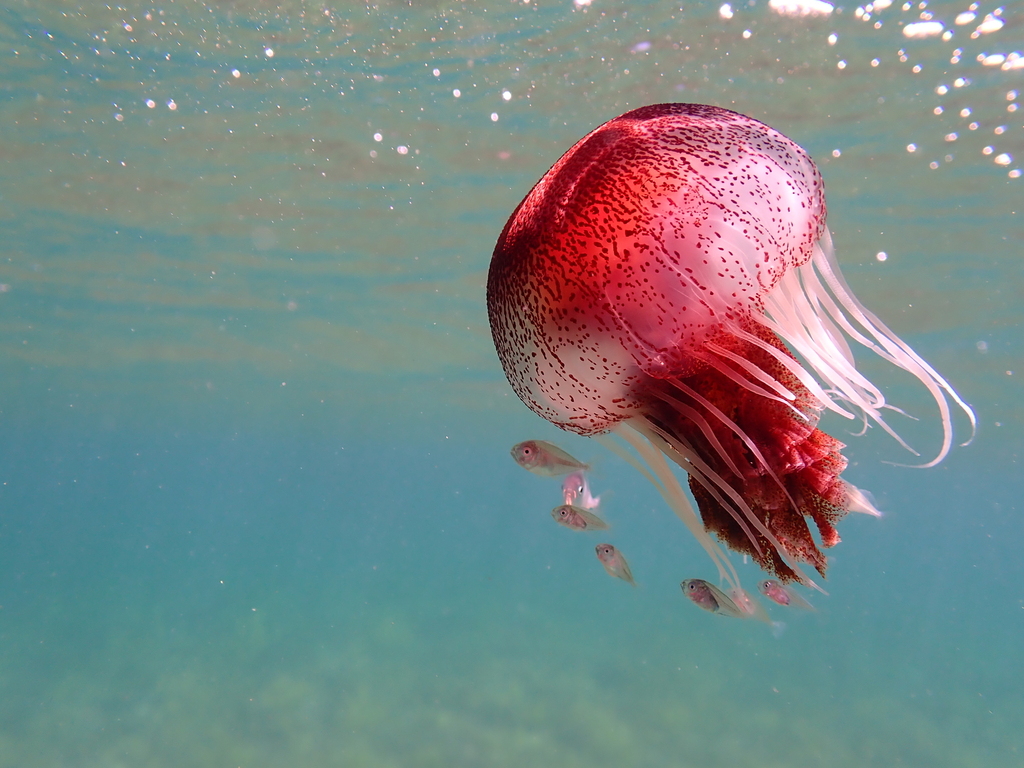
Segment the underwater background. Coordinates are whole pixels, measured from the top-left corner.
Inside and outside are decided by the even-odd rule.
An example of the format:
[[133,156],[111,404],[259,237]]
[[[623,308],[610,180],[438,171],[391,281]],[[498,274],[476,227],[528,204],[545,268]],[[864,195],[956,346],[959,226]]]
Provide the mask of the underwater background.
[[[591,0],[329,4],[21,2],[0,6],[0,768],[39,766],[928,766],[1015,766],[1024,763],[1024,529],[1021,510],[1024,143],[1024,3],[851,4],[740,2],[736,4]],[[934,469],[905,468],[917,460],[884,434],[826,416],[824,428],[849,444],[847,479],[873,493],[885,517],[847,516],[822,595],[807,593],[817,613],[770,609],[785,631],[702,613],[679,592],[682,578],[714,578],[713,566],[644,477],[595,442],[562,433],[534,415],[510,392],[491,344],[483,292],[491,250],[508,215],[543,172],[584,133],[627,109],[667,100],[717,104],[765,121],[808,149],[823,173],[838,260],[856,295],[940,371],[977,410],[978,436]],[[529,437],[552,440],[595,467],[590,481],[640,587],[608,578],[592,553],[597,538],[556,527],[547,513],[560,499],[559,484],[516,467],[508,448]],[[935,406],[918,382],[864,354],[862,368],[915,420],[892,415],[899,432],[927,458],[941,440]],[[760,574],[733,558],[750,589]]]

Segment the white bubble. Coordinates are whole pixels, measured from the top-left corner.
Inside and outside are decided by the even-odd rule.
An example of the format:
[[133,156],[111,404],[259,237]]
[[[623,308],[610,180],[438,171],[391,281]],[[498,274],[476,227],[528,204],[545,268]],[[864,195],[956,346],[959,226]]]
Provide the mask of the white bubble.
[[966,118],[966,117],[970,116],[972,112],[970,108],[966,107],[960,110],[960,117]]
[[742,36],[745,39],[749,39],[752,35],[752,34],[751,30],[747,29],[743,31]]
[[966,12],[962,12],[957,15],[954,24],[962,26],[968,24],[975,20],[976,14],[967,10]]
[[957,140],[958,136],[957,132],[950,132],[943,137],[946,142],[952,142]]
[[396,151],[401,155],[406,155],[409,151],[408,147],[404,145],[400,145],[396,147]]
[[719,14],[721,18],[727,20],[733,18],[734,14],[733,10],[730,4],[727,3],[722,5],[719,9]]
[[881,61],[877,58],[873,58],[870,63],[872,67],[875,67],[879,66],[880,62]]
[[1007,126],[1004,125],[998,126],[993,130],[996,135],[1000,135],[1004,133],[1007,129]]
[[939,85],[935,90],[936,94],[941,95],[945,95],[949,90],[946,85]]
[[272,58],[275,54],[274,50],[272,48],[268,47],[264,50],[265,55],[269,58]]
[[990,155],[994,153],[994,147],[990,146],[987,146],[982,149],[982,154],[986,155],[986,156]]
[[921,65],[914,65],[912,68],[912,72],[916,74],[921,72],[922,70],[923,69]]
[[981,24],[976,29],[972,36],[978,35],[987,34],[997,31],[1003,27],[1005,23],[1003,20],[992,14],[987,14]]
[[156,102],[152,99],[147,99],[145,103],[146,106],[151,109],[156,107]]
[[876,254],[876,260],[880,262],[885,262],[888,257],[886,252],[881,251]]
[[907,145],[906,150],[910,153],[916,152],[917,148],[916,144],[912,143],[911,143]]
[[116,121],[121,122],[124,120],[123,114],[119,113],[115,113],[114,117]]
[[373,137],[374,141],[378,142],[382,141],[383,137],[381,133],[378,132],[373,134]]
[[910,23],[903,27],[903,35],[909,38],[916,39],[926,38],[940,35],[944,29],[942,22],[936,21],[922,21]]
[[1005,166],[1010,164],[1013,159],[1011,155],[1007,153],[1001,153],[994,158],[994,162],[999,165]]
[[169,110],[174,111],[176,110],[178,105],[176,103],[173,99],[169,99],[166,105]]
[[837,148],[832,151],[832,156],[836,158],[837,158],[841,156],[841,150]]
[[844,60],[840,60],[837,64],[837,68],[841,70],[846,68],[847,64],[848,63]]
[[499,116],[497,112],[492,112],[490,116],[490,118],[492,122],[496,122],[499,120]]
[[936,106],[933,110],[934,115],[939,115],[943,114],[945,108],[940,105],[941,106]]
[[1008,172],[1008,177],[1014,179],[1022,177],[1022,171],[1019,169],[1014,169]]
[[435,77],[439,77],[441,73],[439,68],[433,68],[432,73]]
[[819,16],[828,16],[833,12],[834,6],[830,3],[819,0],[769,0],[769,9],[783,16],[796,17]]
[[461,97],[461,90],[457,88],[453,89],[452,93],[455,98],[457,98]]
[[836,33],[832,33],[828,35],[827,41],[829,45],[835,45],[839,38]]
[[241,74],[239,70],[238,69],[234,69],[231,71],[231,75],[235,78],[240,78]]
[[933,161],[929,163],[929,168],[933,170],[937,169],[939,168],[939,164],[937,161]]
[[512,96],[511,92],[507,90],[503,90],[502,94],[502,99],[505,101],[510,101],[512,97]]

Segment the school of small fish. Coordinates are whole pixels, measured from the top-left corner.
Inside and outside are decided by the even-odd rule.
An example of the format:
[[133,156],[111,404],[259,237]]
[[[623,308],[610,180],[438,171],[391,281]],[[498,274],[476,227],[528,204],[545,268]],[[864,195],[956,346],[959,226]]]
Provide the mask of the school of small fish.
[[[564,477],[561,487],[563,504],[552,509],[551,516],[556,523],[572,531],[583,532],[609,530],[611,526],[597,514],[602,499],[592,494],[587,477],[590,467],[551,442],[540,440],[528,440],[512,446],[511,455],[518,465],[539,476],[551,478]],[[732,588],[727,592],[703,579],[691,578],[681,582],[680,586],[685,596],[703,610],[719,615],[742,619],[753,619],[770,624],[777,637],[784,624],[773,622],[761,604],[742,588]],[[763,579],[758,586],[758,591],[776,605],[813,611],[814,607],[790,586],[775,579]],[[610,543],[600,543],[595,548],[597,559],[609,575],[636,587],[630,567],[622,552]]]

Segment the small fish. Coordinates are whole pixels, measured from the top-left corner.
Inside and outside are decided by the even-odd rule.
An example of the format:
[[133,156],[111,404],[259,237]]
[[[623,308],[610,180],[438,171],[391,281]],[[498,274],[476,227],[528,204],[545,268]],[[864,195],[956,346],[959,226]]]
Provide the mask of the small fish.
[[570,529],[580,531],[608,530],[610,526],[590,511],[571,505],[563,505],[553,509],[551,515],[556,522]]
[[767,579],[759,582],[758,589],[763,595],[779,605],[793,607],[812,611],[816,609],[805,599],[791,588],[774,579]]
[[635,588],[636,584],[633,578],[628,564],[623,555],[612,544],[598,544],[595,549],[597,557],[609,575],[626,581]]
[[717,587],[701,579],[688,579],[681,582],[682,591],[690,600],[703,609],[713,613],[738,618],[748,618],[749,614],[743,611],[727,594]]
[[511,450],[511,454],[516,463],[535,474],[547,477],[556,477],[580,470],[584,471],[588,470],[588,465],[584,464],[550,442],[539,440],[529,440],[516,444]]
[[565,504],[577,506],[587,510],[594,510],[600,505],[600,498],[592,495],[584,472],[576,471],[566,477],[562,484],[563,496]]

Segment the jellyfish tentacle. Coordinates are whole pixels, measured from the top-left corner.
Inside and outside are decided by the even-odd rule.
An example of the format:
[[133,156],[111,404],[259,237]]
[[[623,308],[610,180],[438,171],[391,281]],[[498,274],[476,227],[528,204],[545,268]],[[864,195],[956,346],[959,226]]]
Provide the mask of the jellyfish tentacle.
[[[758,464],[758,468],[769,475],[786,494],[791,504],[796,508],[797,504],[790,494],[786,486],[756,444],[739,425],[697,392],[680,381],[672,381],[673,386],[696,400],[714,415],[740,439],[755,458]],[[801,417],[806,421],[807,415],[800,413]],[[737,471],[738,478],[743,479],[743,475]],[[672,401],[676,403],[681,402],[673,398]]]
[[[787,401],[796,401],[796,396],[793,392],[749,361],[714,342],[707,342],[704,348],[734,363],[757,380],[774,391],[781,398]],[[745,385],[740,381],[736,381],[742,385],[749,387],[749,382]]]
[[721,372],[725,376],[738,385],[752,394],[777,402],[790,409],[799,418],[805,418],[804,414],[790,401],[758,386],[724,363],[714,355],[703,354],[699,352],[694,353],[694,358]]
[[[906,450],[916,456],[920,454],[901,437],[882,417],[880,411],[890,407],[879,389],[841,357],[832,357],[833,364],[829,363],[827,350],[823,351],[810,334],[798,321],[783,318],[781,322],[766,315],[757,318],[758,322],[790,343],[815,371],[830,385],[830,389],[840,400],[853,406],[862,413],[867,415]],[[856,417],[837,406],[834,398],[828,398],[824,406],[852,418]],[[798,296],[791,299],[794,304],[802,303]],[[782,282],[791,278],[787,276]]]
[[625,461],[642,474],[647,480],[653,484],[662,496],[667,498],[667,491],[662,483],[648,468],[610,438],[609,434],[597,434],[592,437]]
[[[832,343],[820,338],[822,329],[817,320],[795,313],[787,305],[796,305],[795,309],[808,303],[805,295],[793,293],[785,290],[793,279],[792,273],[782,279],[766,300],[766,314],[757,318],[760,323],[795,347],[797,351],[826,382],[841,393],[842,399],[853,405],[873,411],[885,404],[884,394],[841,355],[829,355],[830,351],[838,351]],[[774,290],[778,290],[785,296],[774,295]]]
[[[710,444],[712,448],[725,463],[727,467],[738,479],[742,479],[745,475],[729,452],[724,447],[709,423],[699,411],[667,393],[659,388],[654,388],[651,393],[672,405],[675,411],[684,415],[691,421],[696,424]],[[672,382],[674,386],[679,386],[680,382]],[[723,417],[723,422],[727,421]]]
[[[632,425],[654,445],[663,442],[662,452],[669,455],[674,451],[680,458],[675,461],[691,478],[690,488],[694,490],[694,479],[740,526],[753,549],[752,556],[759,562],[767,562],[763,547],[751,533],[745,521],[752,523],[777,555],[782,559],[786,567],[792,571],[792,577],[784,571],[777,571],[778,575],[789,580],[793,578],[810,583],[810,579],[796,561],[797,553],[780,541],[757,516],[739,492],[731,486],[712,468],[679,440],[667,433],[664,429],[647,420],[642,427]],[[807,561],[819,568],[822,563]],[[726,493],[728,500],[722,498],[721,493]],[[736,541],[729,542],[735,548]],[[709,522],[705,519],[705,528]]]
[[[649,421],[647,427],[670,447],[679,457],[676,461],[690,476],[699,475],[701,483],[713,497],[734,519],[757,552],[758,556],[763,556],[763,550],[750,528],[752,522],[760,533],[770,540],[772,535],[752,513],[744,510],[745,503],[739,493],[705,462],[663,428]],[[722,497],[719,490],[726,493],[733,503],[731,504]]]
[[628,420],[617,424],[610,430],[633,447],[650,468],[653,473],[663,481],[659,489],[663,497],[670,507],[709,555],[719,571],[720,577],[734,587],[740,587],[739,576],[723,549],[708,534],[667,462],[663,453],[659,451],[644,433]]
[[895,364],[912,374],[924,384],[935,400],[943,420],[944,439],[942,447],[935,459],[921,466],[928,467],[936,465],[948,454],[952,444],[952,419],[946,398],[946,394],[963,410],[971,425],[971,437],[961,445],[969,445],[977,430],[977,419],[973,410],[941,375],[893,332],[873,313],[868,310],[854,296],[838,268],[830,231],[825,226],[820,241],[813,251],[812,262],[842,306],[875,337],[882,346],[893,354]]
[[[763,550],[750,528],[749,522],[753,522],[756,526],[761,523],[752,516],[749,520],[742,510],[742,500],[733,488],[710,467],[663,428],[649,421],[648,427],[681,457],[675,461],[691,476],[696,473],[703,476],[707,474],[711,486],[705,486],[715,499],[732,517],[755,548],[759,556],[763,556]],[[719,494],[717,488],[720,488],[736,502],[737,508],[730,504]]]
[[[816,379],[793,358],[746,330],[738,327],[730,326],[730,332],[739,338],[758,347],[772,356],[803,384],[822,406],[848,419],[856,419],[856,415],[840,407],[834,399],[829,397]],[[770,330],[774,327],[759,316],[754,316],[756,320]]]

